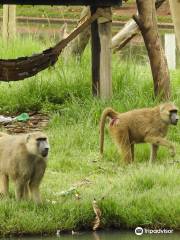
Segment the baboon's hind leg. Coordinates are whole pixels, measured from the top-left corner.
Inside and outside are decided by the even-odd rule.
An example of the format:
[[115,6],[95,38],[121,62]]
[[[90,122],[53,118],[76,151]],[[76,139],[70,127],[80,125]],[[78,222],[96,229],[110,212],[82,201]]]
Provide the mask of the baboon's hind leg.
[[127,163],[132,163],[133,159],[132,156],[131,147],[132,146],[128,143],[124,144],[121,144],[121,148],[123,156],[124,161]]
[[134,146],[130,143],[128,130],[124,131],[118,133],[117,138],[116,136],[116,141],[122,152],[123,158],[126,164],[127,163],[132,163],[134,155]]

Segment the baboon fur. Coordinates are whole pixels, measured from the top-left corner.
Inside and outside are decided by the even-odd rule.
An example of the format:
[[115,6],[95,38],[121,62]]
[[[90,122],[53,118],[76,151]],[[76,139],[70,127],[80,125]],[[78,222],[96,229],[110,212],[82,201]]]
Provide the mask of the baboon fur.
[[[15,194],[17,200],[24,199],[29,199],[29,193],[33,201],[37,203],[41,202],[39,187],[41,181],[44,175],[47,163],[47,154],[49,146],[47,137],[44,133],[38,132],[33,133],[17,135],[9,135],[5,133],[0,133],[0,169],[1,185],[0,192],[3,196],[8,195],[9,191],[9,178],[11,178],[15,184]],[[43,150],[47,153],[44,155]]]
[[[100,125],[100,153],[103,154],[104,136],[104,130],[106,118],[108,117],[110,118],[109,129],[110,134],[119,148],[121,148],[123,158],[126,163],[131,163],[134,159],[134,144],[141,143],[150,143],[152,146],[151,154],[150,158],[150,162],[153,162],[157,156],[157,152],[159,145],[165,146],[170,149],[171,156],[175,156],[175,149],[174,144],[164,138],[167,134],[168,128],[170,124],[176,125],[178,120],[177,113],[178,109],[173,103],[169,102],[170,103],[165,103],[155,107],[151,108],[136,109],[134,110],[122,113],[118,113],[111,108],[106,108],[103,112],[101,116]],[[171,122],[171,113],[175,113],[175,119],[174,123]]]

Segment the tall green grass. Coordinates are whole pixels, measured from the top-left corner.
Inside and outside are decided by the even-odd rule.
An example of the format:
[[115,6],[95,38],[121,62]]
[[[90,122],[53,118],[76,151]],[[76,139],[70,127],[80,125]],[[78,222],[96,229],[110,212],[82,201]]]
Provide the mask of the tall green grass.
[[[40,207],[30,202],[16,202],[14,198],[14,188],[12,183],[10,189],[12,198],[0,200],[0,235],[27,233],[33,234],[50,233],[55,233],[57,229],[66,230],[91,229],[95,216],[92,206],[92,202],[95,197],[102,212],[101,227],[115,227],[128,229],[142,226],[154,228],[161,227],[180,229],[180,191],[179,164],[174,162],[167,149],[161,147],[156,164],[148,166],[149,146],[144,144],[136,146],[135,163],[125,167],[106,130],[105,139],[105,153],[103,159],[99,158],[98,135],[98,125],[101,112],[107,106],[111,106],[119,111],[125,111],[135,108],[153,106],[159,102],[154,101],[152,79],[148,65],[136,65],[136,59],[124,60],[117,55],[113,57],[113,98],[107,101],[103,101],[97,98],[93,98],[91,94],[91,80],[90,53],[88,48],[80,62],[72,58],[65,62],[60,58],[55,68],[48,69],[29,79],[20,82],[0,83],[0,113],[5,114],[14,114],[19,112],[36,110],[48,112],[50,119],[49,128],[46,130],[50,140],[51,148],[48,167],[41,188],[43,203]],[[38,39],[17,39],[15,44],[4,45],[0,41],[0,56],[4,58],[25,56],[48,47],[51,43],[42,44]],[[172,84],[172,99],[179,106],[180,102],[179,93],[180,72],[177,70],[171,74]],[[74,184],[84,179],[88,180],[90,184],[85,185],[76,189],[81,199],[77,199],[74,192],[60,197],[59,192],[68,190]],[[176,143],[178,153],[174,160],[179,160],[180,155],[179,148],[179,125],[170,129],[168,138]]]

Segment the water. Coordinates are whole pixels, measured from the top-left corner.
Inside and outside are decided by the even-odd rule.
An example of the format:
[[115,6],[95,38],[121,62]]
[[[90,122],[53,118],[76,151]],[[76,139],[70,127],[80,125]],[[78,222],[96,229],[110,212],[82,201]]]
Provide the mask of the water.
[[38,239],[47,240],[134,240],[138,239],[145,240],[179,240],[180,238],[180,233],[164,234],[145,234],[140,236],[136,236],[134,232],[130,232],[110,231],[102,231],[104,232],[91,233],[88,232],[77,235],[73,235],[63,234],[58,237],[34,237],[16,238],[12,238],[12,240],[40,240]]

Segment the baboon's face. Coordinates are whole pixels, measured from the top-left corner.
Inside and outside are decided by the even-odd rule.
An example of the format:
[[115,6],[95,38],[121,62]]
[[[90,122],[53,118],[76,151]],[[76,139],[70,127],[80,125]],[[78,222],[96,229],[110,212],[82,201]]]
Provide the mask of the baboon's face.
[[27,146],[28,150],[31,154],[36,155],[43,157],[47,157],[48,156],[49,148],[50,148],[49,145],[48,140],[46,136],[47,135],[45,135],[41,133],[31,133],[33,134],[29,134],[27,140]]
[[178,110],[176,106],[174,104],[170,103],[165,103],[167,104],[163,104],[160,108],[160,114],[163,121],[168,124],[177,125],[179,118],[178,114]]
[[178,113],[177,115],[177,110],[171,110],[170,113],[169,117],[170,117],[171,124],[173,125],[177,125],[179,118]]

